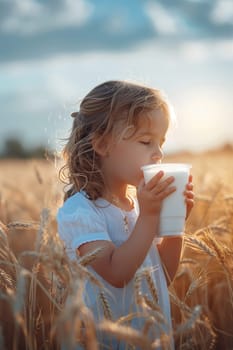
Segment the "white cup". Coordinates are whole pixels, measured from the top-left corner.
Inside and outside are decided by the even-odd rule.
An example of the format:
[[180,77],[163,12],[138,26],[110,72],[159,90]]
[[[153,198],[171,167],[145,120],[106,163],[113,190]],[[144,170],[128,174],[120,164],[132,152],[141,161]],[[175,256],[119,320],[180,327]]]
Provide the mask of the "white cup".
[[190,164],[172,163],[162,163],[158,164],[153,164],[144,166],[141,168],[144,174],[145,183],[148,183],[150,179],[160,171],[164,171],[164,175],[160,181],[165,179],[170,176],[173,176],[175,179],[171,186],[176,186],[176,191],[171,194],[163,200],[162,207],[160,215],[159,236],[161,237],[168,236],[175,236],[182,235],[184,230],[186,213],[186,209],[185,198],[183,193],[187,184],[191,166]]

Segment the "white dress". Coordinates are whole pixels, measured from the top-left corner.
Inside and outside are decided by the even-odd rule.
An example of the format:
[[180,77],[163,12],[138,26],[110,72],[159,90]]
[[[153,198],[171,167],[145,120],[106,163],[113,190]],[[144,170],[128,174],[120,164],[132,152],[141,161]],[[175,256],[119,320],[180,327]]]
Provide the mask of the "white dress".
[[[78,247],[84,243],[99,240],[103,240],[112,241],[117,248],[126,240],[132,231],[138,216],[137,202],[135,200],[135,208],[128,212],[122,210],[105,200],[101,198],[95,201],[91,201],[86,197],[84,192],[79,192],[66,200],[62,207],[57,212],[58,233],[65,244],[67,253],[70,259],[77,259],[76,251]],[[159,305],[167,322],[153,330],[153,337],[157,334],[156,338],[160,337],[161,332],[170,335],[170,343],[167,349],[174,349],[173,339],[171,335],[172,331],[170,305],[167,285],[156,244],[159,242],[155,239],[140,269],[150,268],[152,278],[157,290]],[[141,310],[135,302],[134,293],[134,278],[123,288],[115,288],[98,275],[90,268],[91,272],[100,280],[104,287],[104,294],[111,308],[111,312],[113,320]],[[99,295],[100,289],[88,280],[85,286],[84,299],[85,303],[92,311],[97,321],[103,317],[103,310]],[[138,330],[142,329],[145,319],[139,317],[132,320],[130,325]],[[150,290],[146,281],[146,278],[142,278],[141,285],[141,293],[146,295],[151,298]],[[122,342],[117,345],[113,345],[113,349],[125,349],[124,343]],[[109,340],[105,337],[99,341],[103,344],[109,344]],[[126,229],[124,219],[125,214],[127,216],[128,228],[128,232]]]

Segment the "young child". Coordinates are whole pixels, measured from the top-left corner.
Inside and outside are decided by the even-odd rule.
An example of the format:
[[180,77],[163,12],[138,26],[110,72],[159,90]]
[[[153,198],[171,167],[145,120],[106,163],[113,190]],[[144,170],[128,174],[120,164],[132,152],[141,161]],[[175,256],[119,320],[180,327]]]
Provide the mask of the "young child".
[[[144,165],[161,162],[163,155],[162,149],[171,116],[169,104],[160,91],[152,88],[123,81],[108,81],[94,88],[81,102],[79,112],[72,113],[73,121],[73,129],[63,152],[66,163],[60,172],[68,178],[69,189],[66,193],[64,205],[57,212],[58,230],[60,237],[64,240],[69,258],[75,259],[97,249],[102,248],[90,268],[103,284],[105,296],[111,308],[113,320],[141,310],[134,297],[134,277],[137,272],[147,267],[157,290],[159,306],[166,320],[163,325],[153,324],[152,336],[155,341],[165,332],[168,336],[168,349],[174,349],[169,300],[167,285],[173,279],[179,263],[182,246],[182,236],[159,239],[158,229],[161,206],[164,199],[177,189],[172,185],[174,178],[170,177],[162,181],[163,173],[159,172],[145,185],[141,168]],[[96,319],[100,320],[103,316],[98,289],[91,282],[87,281],[84,294],[85,302],[92,310]],[[188,216],[193,205],[194,196],[191,175],[184,194]],[[138,330],[142,329],[145,319],[135,316],[130,325]],[[140,294],[150,296],[150,290],[146,281],[142,277]],[[129,185],[136,187],[136,197],[129,194]],[[107,339],[101,339],[102,345],[107,344]],[[119,349],[125,349],[122,342]]]

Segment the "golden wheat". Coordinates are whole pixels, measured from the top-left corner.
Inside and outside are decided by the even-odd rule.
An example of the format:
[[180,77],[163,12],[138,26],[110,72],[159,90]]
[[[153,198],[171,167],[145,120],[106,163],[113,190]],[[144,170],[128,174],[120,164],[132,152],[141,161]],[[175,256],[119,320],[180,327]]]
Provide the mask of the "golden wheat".
[[[107,334],[125,345],[125,349],[155,349],[159,346],[166,349],[169,339],[162,333],[160,339],[149,340],[149,335],[153,334],[154,324],[164,324],[165,320],[157,302],[157,290],[150,277],[151,270],[138,270],[134,279],[134,297],[138,306],[138,310],[113,321],[110,306],[107,300],[104,288],[98,279],[87,267],[102,251],[95,251],[71,263],[66,255],[63,244],[58,237],[55,217],[58,206],[62,204],[63,192],[57,176],[60,161],[1,161],[0,188],[0,349],[57,350],[61,347],[72,350],[78,343],[83,349],[94,350],[101,349],[101,344],[98,339],[97,333]],[[196,196],[196,204],[186,224],[186,232],[183,256],[176,276],[169,288],[172,310],[174,336],[177,349],[233,349],[233,281],[232,277],[233,265],[233,178],[232,150],[199,155],[182,154],[167,157],[167,161],[192,163]],[[103,312],[106,318],[100,325],[96,325],[91,312],[82,302],[83,281],[88,279],[100,290]],[[130,328],[130,321],[140,316],[146,321],[140,332]],[[142,279],[148,283],[150,295],[143,295],[141,288]]]
[[102,304],[102,306],[104,313],[105,318],[111,320],[113,319],[112,316],[111,308],[107,300],[105,293],[102,291],[100,291],[99,296],[99,298]]

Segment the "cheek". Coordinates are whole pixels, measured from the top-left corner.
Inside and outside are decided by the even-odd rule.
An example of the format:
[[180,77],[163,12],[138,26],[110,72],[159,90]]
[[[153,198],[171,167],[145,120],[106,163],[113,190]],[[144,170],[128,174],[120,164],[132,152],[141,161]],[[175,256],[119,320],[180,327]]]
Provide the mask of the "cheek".
[[130,163],[129,161],[129,166],[132,176],[133,177],[139,182],[143,176],[143,171],[142,173],[141,167],[146,163],[139,157],[135,157],[137,158],[133,160],[132,159]]

